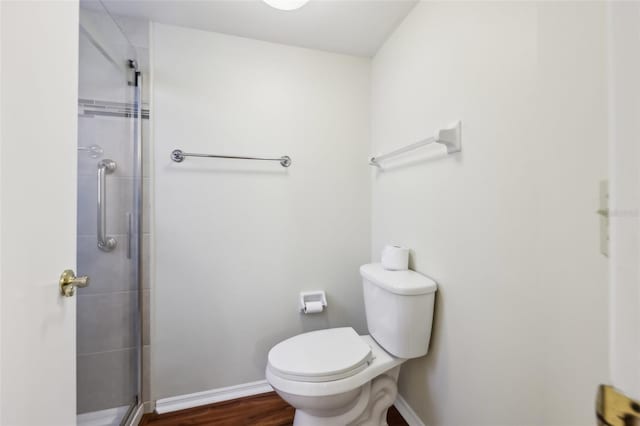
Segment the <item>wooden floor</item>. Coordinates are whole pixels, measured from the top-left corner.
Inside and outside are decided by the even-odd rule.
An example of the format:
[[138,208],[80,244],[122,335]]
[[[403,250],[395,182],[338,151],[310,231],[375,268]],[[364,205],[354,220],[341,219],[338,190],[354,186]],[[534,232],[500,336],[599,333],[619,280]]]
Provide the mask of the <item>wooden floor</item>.
[[[141,419],[140,426],[200,426],[209,425],[232,426],[287,426],[292,425],[294,414],[294,409],[281,399],[275,392],[263,394],[219,403],[160,415],[155,413],[147,414]],[[394,407],[390,407],[387,419],[389,426],[409,426]]]

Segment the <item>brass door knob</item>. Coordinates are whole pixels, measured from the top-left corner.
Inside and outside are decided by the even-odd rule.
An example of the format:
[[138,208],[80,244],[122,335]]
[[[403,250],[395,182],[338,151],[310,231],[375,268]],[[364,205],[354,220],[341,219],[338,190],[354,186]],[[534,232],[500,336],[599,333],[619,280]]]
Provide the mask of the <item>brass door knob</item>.
[[70,297],[74,295],[76,287],[81,288],[87,287],[89,284],[89,276],[82,276],[76,277],[73,270],[66,270],[61,274],[59,282],[60,290],[62,295],[66,297]]

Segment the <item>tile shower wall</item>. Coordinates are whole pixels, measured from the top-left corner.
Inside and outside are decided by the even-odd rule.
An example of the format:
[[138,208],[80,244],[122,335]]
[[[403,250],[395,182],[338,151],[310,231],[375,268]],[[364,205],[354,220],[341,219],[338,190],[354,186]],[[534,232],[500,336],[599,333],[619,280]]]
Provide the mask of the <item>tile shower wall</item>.
[[[133,170],[132,124],[130,119],[121,117],[85,116],[81,114],[78,119],[78,147],[99,145],[105,153],[99,158],[93,159],[84,151],[78,151],[78,242],[77,273],[91,277],[90,286],[78,292],[77,335],[77,406],[79,414],[132,404],[137,392],[139,335],[134,325],[139,311],[139,290],[133,262],[127,255],[127,215],[132,209],[134,179]],[[81,40],[80,53],[81,74],[79,95],[81,99],[116,102],[131,102],[133,92],[120,72],[109,63],[86,41]],[[117,165],[116,171],[107,176],[107,233],[119,242],[113,252],[103,252],[97,248],[97,163],[104,158],[113,159]],[[144,302],[149,300],[149,273],[148,250],[150,238],[148,212],[149,179],[145,173],[143,181],[143,227],[142,262],[143,290],[141,298],[143,312],[149,312]],[[143,158],[148,158],[147,150],[148,121],[143,119]],[[148,334],[143,326],[143,344],[148,344]],[[147,53],[142,47],[137,54],[142,57]],[[144,390],[148,389],[148,381],[142,385]],[[147,168],[143,159],[143,170]]]
[[115,172],[107,177],[107,227],[109,235],[117,240],[117,247],[112,252],[104,252],[98,249],[96,242],[96,206],[97,200],[96,187],[97,159],[90,158],[86,152],[79,152],[78,203],[78,246],[77,273],[90,276],[90,286],[78,292],[77,318],[78,388],[78,413],[90,412],[130,404],[135,396],[137,384],[136,371],[137,334],[134,326],[138,309],[138,287],[134,278],[133,261],[127,257],[127,213],[131,210],[133,181],[124,163],[131,163],[131,156],[127,157],[122,147],[130,144],[129,120],[124,118],[88,117],[79,116],[79,146],[97,144],[105,150],[102,158],[111,158],[119,165]]

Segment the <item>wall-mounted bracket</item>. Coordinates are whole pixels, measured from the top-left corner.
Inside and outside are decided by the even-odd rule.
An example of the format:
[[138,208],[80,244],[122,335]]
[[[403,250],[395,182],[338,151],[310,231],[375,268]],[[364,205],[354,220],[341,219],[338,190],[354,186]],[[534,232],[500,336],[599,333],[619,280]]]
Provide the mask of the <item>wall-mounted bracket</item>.
[[456,121],[458,122],[453,123],[446,128],[440,129],[436,132],[436,137],[435,135],[436,142],[445,145],[447,150],[448,154],[456,153],[461,151],[461,121]]

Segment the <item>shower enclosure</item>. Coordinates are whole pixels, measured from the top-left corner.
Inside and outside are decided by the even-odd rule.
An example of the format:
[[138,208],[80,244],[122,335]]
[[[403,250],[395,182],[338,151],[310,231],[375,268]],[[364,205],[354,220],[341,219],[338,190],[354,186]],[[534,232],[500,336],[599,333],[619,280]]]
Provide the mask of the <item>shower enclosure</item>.
[[99,1],[81,2],[80,17],[78,127],[78,182],[77,273],[90,276],[90,285],[77,293],[77,409],[79,425],[118,425],[127,423],[141,403],[142,341],[142,281],[141,276],[142,218],[142,132],[141,78],[136,51],[118,25]]

